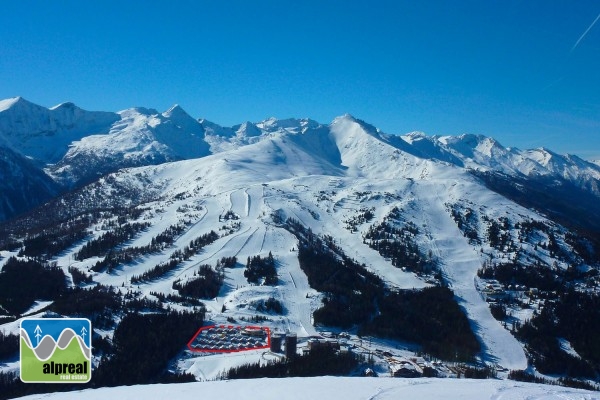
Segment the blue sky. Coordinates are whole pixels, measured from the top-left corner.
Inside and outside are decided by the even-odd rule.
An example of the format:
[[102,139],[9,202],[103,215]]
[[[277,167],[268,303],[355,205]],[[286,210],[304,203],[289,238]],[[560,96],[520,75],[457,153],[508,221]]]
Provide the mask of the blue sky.
[[525,0],[421,1],[259,1],[87,1],[63,0],[56,2],[22,0],[3,3],[0,18],[0,98],[19,96],[48,107],[69,100],[88,110],[119,110],[139,105],[164,111],[176,102],[196,118],[206,118],[225,126],[268,118],[309,117],[326,124],[340,114],[350,113],[390,133],[404,133],[417,130],[430,134],[476,133],[496,137],[503,145],[524,148],[545,146],[562,153],[574,153],[586,158],[600,158],[600,21],[588,29],[600,14],[598,1]]

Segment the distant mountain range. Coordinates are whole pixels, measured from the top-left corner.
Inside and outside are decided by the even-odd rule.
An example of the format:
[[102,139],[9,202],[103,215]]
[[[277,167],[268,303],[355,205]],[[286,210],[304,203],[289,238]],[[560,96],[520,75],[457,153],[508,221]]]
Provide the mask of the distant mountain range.
[[[124,168],[159,164],[172,161],[201,158],[211,154],[226,152],[267,139],[290,136],[311,138],[313,145],[306,151],[318,153],[325,151],[320,146],[324,137],[334,128],[335,123],[324,125],[309,119],[294,119],[278,120],[273,118],[257,123],[247,122],[231,127],[223,127],[204,119],[196,120],[177,105],[162,113],[152,109],[134,108],[118,112],[92,112],[84,110],[71,103],[64,103],[48,109],[18,97],[0,101],[0,220],[4,220],[26,211],[65,191],[80,187],[108,173]],[[350,116],[343,116],[341,120],[347,119],[357,122],[368,134],[397,151],[425,160],[445,162],[466,169],[504,174],[511,177],[544,180],[553,185],[569,184],[597,196],[600,192],[600,164],[586,161],[574,155],[560,155],[544,148],[525,150],[504,147],[494,139],[479,135],[443,136],[430,136],[416,132],[405,135],[385,134],[373,126]]]

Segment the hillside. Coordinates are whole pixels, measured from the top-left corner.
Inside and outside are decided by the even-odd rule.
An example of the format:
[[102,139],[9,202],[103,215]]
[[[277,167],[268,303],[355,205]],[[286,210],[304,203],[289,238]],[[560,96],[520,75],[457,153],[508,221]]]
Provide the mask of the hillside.
[[[0,225],[0,303],[3,315],[0,327],[6,337],[18,333],[18,317],[29,315],[90,317],[94,328],[95,386],[216,379],[249,363],[269,364],[282,358],[261,350],[209,353],[186,347],[201,325],[261,325],[275,332],[297,334],[299,350],[310,351],[311,339],[338,336],[337,344],[354,356],[350,374],[362,374],[367,367],[385,377],[400,367],[441,377],[459,377],[468,373],[507,378],[510,371],[527,371],[526,375],[578,386],[598,382],[600,355],[592,344],[596,333],[600,256],[597,232],[582,230],[559,203],[546,206],[574,223],[567,225],[489,188],[490,182],[455,162],[418,156],[404,139],[388,136],[347,114],[324,126],[308,121],[268,122],[259,129],[272,129],[256,140],[200,158],[120,170],[50,202],[23,217]],[[19,368],[8,346],[2,372],[11,377]],[[219,341],[219,350],[232,349],[233,341]],[[138,364],[145,368],[133,374],[116,374],[115,370],[135,371]],[[267,372],[258,366],[247,373],[261,376]]]
[[[204,119],[194,119],[177,104],[163,112],[143,107],[135,107],[117,112],[87,111],[69,102],[46,108],[17,97],[0,101],[0,150],[28,159],[34,168],[28,168],[25,174],[7,169],[1,173],[4,180],[21,173],[25,186],[37,186],[41,175],[53,181],[58,190],[46,191],[17,207],[11,207],[10,192],[0,193],[0,220],[8,219],[43,203],[47,197],[69,190],[76,189],[105,175],[123,168],[160,164],[166,162],[204,157],[208,155],[230,151],[276,137],[317,138],[316,143],[304,142],[304,150],[318,154],[324,150],[319,146],[324,143],[318,138],[346,129],[345,123],[324,125],[310,119],[269,119],[259,122],[246,122],[230,127],[224,127]],[[389,135],[358,119],[369,135],[379,142],[378,148],[392,148],[421,162],[425,160],[452,164],[478,174],[485,174],[488,185],[497,191],[501,189],[492,182],[506,176],[511,181],[516,180],[526,187],[533,186],[536,191],[550,191],[553,197],[563,198],[573,191],[590,198],[585,201],[586,210],[591,205],[597,215],[596,201],[600,192],[600,168],[596,163],[583,160],[574,155],[561,155],[545,148],[523,150],[503,146],[492,138],[479,135],[441,136],[430,136],[417,132],[404,135]],[[578,225],[586,224],[580,210],[570,210],[572,215],[578,213]],[[375,163],[368,156],[358,167]],[[544,205],[535,204],[535,208],[542,209]],[[503,195],[509,195],[510,191],[504,190]],[[321,136],[314,132],[324,132]],[[597,231],[600,227],[592,226]]]

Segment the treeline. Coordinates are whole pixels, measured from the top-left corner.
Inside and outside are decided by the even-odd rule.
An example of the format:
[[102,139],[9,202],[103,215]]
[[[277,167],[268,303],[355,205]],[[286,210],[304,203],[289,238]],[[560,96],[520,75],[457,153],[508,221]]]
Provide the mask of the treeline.
[[379,252],[384,257],[390,259],[393,266],[402,267],[411,272],[428,274],[432,272],[436,266],[431,256],[428,257],[422,253],[416,241],[416,236],[419,232],[417,226],[411,222],[406,222],[402,227],[398,227],[388,221],[384,221],[380,224],[374,225],[370,227],[364,237],[363,242]]
[[596,391],[600,390],[600,387],[589,383],[590,382],[575,379],[567,377],[561,377],[556,381],[551,380],[541,377],[536,376],[527,372],[523,370],[511,370],[508,375],[508,379],[525,382],[534,383],[544,384],[549,385],[555,385],[558,381],[558,384],[563,386],[581,389]]
[[17,259],[16,257],[10,257],[5,263],[0,274],[0,305],[9,313],[13,315],[19,315],[32,306],[35,300],[53,300],[63,292],[66,288],[66,278],[62,270],[54,264],[46,264],[32,259],[24,260]]
[[166,295],[163,293],[150,291],[150,295],[154,296],[161,302],[175,302],[187,307],[196,307],[203,306],[203,304],[200,300],[193,298],[185,297],[175,294],[170,294]]
[[319,323],[347,328],[367,321],[375,311],[375,302],[378,294],[383,293],[384,285],[380,278],[366,270],[364,266],[345,256],[335,244],[332,237],[320,238],[293,219],[289,219],[286,224],[299,240],[298,258],[300,266],[307,276],[310,286],[320,292],[324,293],[323,306],[315,311],[313,315],[316,323]]
[[486,232],[488,241],[491,247],[493,247],[500,251],[505,252],[507,246],[513,245],[510,233],[509,231],[510,227],[510,222],[507,217],[501,217],[496,220],[488,217],[484,215],[482,219],[488,223],[488,226]]
[[595,242],[582,235],[576,234],[568,231],[565,235],[565,240],[575,251],[582,259],[586,263],[591,265],[600,263],[600,247],[598,242],[600,242],[600,235],[595,238]]
[[172,258],[180,259],[181,261],[188,260],[202,250],[202,248],[210,244],[220,238],[219,234],[212,230],[208,233],[204,234],[197,238],[191,241],[188,246],[186,246],[182,249],[177,250],[172,254]]
[[111,250],[125,242],[132,239],[136,234],[143,230],[148,228],[151,224],[148,222],[139,223],[138,221],[133,223],[127,223],[117,227],[113,230],[104,233],[97,238],[89,241],[77,252],[74,254],[74,258],[79,261],[82,261],[88,258],[96,256],[103,256]]
[[200,266],[197,272],[193,272],[195,277],[183,283],[179,280],[174,281],[172,287],[179,292],[182,296],[195,298],[210,299],[214,298],[218,295],[224,280],[224,274],[222,270],[214,271],[210,265],[205,264]]
[[89,318],[95,328],[105,329],[112,327],[114,323],[114,318],[123,308],[124,300],[119,292],[111,286],[97,285],[91,288],[82,288],[78,287],[70,288],[64,291],[58,296],[50,307],[50,310],[62,315],[67,315],[73,317]]
[[90,288],[82,288],[78,287],[66,289],[49,307],[49,310],[59,314],[90,319],[94,327],[102,329],[109,329],[113,327],[115,323],[115,317],[123,312],[144,311],[164,311],[165,309],[159,301],[153,300],[140,296],[141,293],[132,291],[122,294],[111,286],[97,285]]
[[17,357],[19,350],[19,335],[15,335],[10,333],[5,333],[0,330],[0,360],[7,360],[11,357]]
[[234,268],[237,262],[237,258],[235,256],[231,256],[229,257],[223,257],[219,260],[217,262],[216,267],[217,269],[224,268]]
[[132,276],[131,283],[136,284],[142,282],[147,282],[158,279],[178,267],[182,263],[201,251],[203,247],[212,243],[218,239],[219,235],[215,232],[211,231],[191,241],[189,245],[182,250],[176,250],[170,255],[170,260],[159,264],[139,275]]
[[421,345],[424,351],[436,357],[447,360],[472,360],[480,350],[480,346],[470,327],[468,320],[456,302],[450,288],[436,287],[420,290],[406,290],[390,293],[380,278],[366,270],[365,266],[360,264],[346,256],[330,237],[318,237],[295,220],[289,218],[285,227],[299,239],[298,255],[300,266],[307,276],[310,286],[324,294],[322,307],[316,310],[313,315],[315,322],[346,329],[357,325],[359,333],[400,340],[412,341]]
[[337,352],[330,348],[322,347],[324,348],[318,348],[305,355],[297,356],[291,360],[284,362],[271,361],[263,365],[259,362],[232,368],[221,376],[220,379],[244,379],[267,378],[300,377],[309,377],[330,375],[337,376],[346,376],[351,374],[363,360],[357,355],[351,352]]
[[[541,373],[548,374],[564,375],[574,378],[582,378],[597,379],[600,372],[600,341],[598,341],[598,332],[600,332],[600,295],[593,293],[588,293],[567,289],[553,302],[547,302],[544,308],[529,321],[521,325],[516,331],[516,336],[525,342],[530,360]],[[566,339],[581,358],[571,355],[563,350],[559,342],[559,338]]]
[[559,290],[564,284],[557,273],[546,266],[538,263],[531,265],[523,265],[517,261],[513,261],[495,265],[484,265],[477,273],[480,278],[487,279],[494,279],[505,285],[522,285],[528,288],[536,288],[543,291],[552,291]]
[[[3,224],[0,230],[0,250],[13,250],[20,248],[19,256],[51,258],[73,245],[76,242],[84,238],[87,234],[87,228],[99,220],[102,212],[91,212],[73,216],[62,221],[54,221],[46,226],[38,226],[32,227],[20,225],[21,219],[14,220]],[[17,238],[24,238],[18,241]]]
[[158,383],[168,381],[194,381],[193,376],[173,377],[167,371],[168,362],[184,348],[183,344],[189,340],[203,323],[205,314],[204,309],[193,312],[181,312],[173,311],[157,314],[144,314],[132,313],[125,315],[121,322],[115,330],[113,338],[114,354],[102,356],[100,364],[93,374],[93,383],[96,387],[109,386]]
[[122,264],[127,264],[132,263],[135,259],[145,255],[162,251],[174,242],[176,236],[181,234],[185,229],[185,225],[181,224],[172,225],[156,236],[152,238],[150,244],[143,246],[134,246],[121,249],[110,249],[107,253],[103,260],[98,261],[92,268],[93,271],[98,272],[107,269],[109,273],[115,268]]
[[139,275],[133,275],[130,281],[133,284],[137,284],[143,282],[149,282],[158,279],[179,266],[180,262],[178,259],[170,259],[169,261],[163,262],[156,265],[152,268]]
[[92,283],[94,278],[90,275],[84,273],[77,268],[73,266],[69,266],[67,271],[71,274],[74,285],[78,286],[79,285],[83,283]]
[[262,258],[258,255],[253,257],[248,257],[245,271],[244,272],[244,277],[246,277],[249,283],[269,285],[276,285],[278,281],[274,257],[270,251],[266,258]]
[[132,219],[136,219],[147,209],[132,207],[113,207],[106,209],[81,210],[77,212],[73,209],[68,209],[62,204],[50,204],[56,201],[52,201],[31,213],[10,221],[0,224],[0,250],[16,250],[20,248],[18,256],[33,257],[40,260],[48,260],[71,247],[77,242],[89,235],[88,228],[103,218],[116,218],[122,224]]
[[390,293],[386,296],[379,299],[379,314],[361,327],[360,335],[373,335],[393,339],[410,341],[421,345],[424,352],[444,360],[472,361],[474,355],[480,351],[480,344],[470,328],[469,321],[456,302],[452,291],[445,287],[431,287],[420,290],[402,290]]
[[594,268],[587,271],[581,270],[575,266],[571,266],[566,269],[552,269],[548,266],[537,261],[530,265],[525,265],[517,261],[513,261],[494,265],[486,264],[477,273],[480,278],[489,279],[495,279],[506,286],[511,285],[520,285],[530,288],[536,288],[543,292],[559,291],[563,291],[566,286],[570,286],[575,281],[590,278],[598,275],[598,271]]
[[254,303],[253,305],[256,311],[260,312],[271,313],[279,314],[280,315],[284,313],[284,308],[281,302],[273,297],[270,297],[266,300],[261,300]]
[[352,217],[345,221],[346,225],[345,227],[351,232],[354,233],[358,231],[358,226],[366,222],[370,222],[374,217],[374,211],[375,211],[374,207],[368,208],[370,209],[365,208],[361,208],[356,215]]
[[44,231],[36,235],[30,236],[24,239],[22,249],[19,251],[18,256],[36,257],[50,259],[73,245],[77,242],[84,239],[88,234],[87,229],[93,221],[88,215],[81,218]]
[[457,204],[452,205],[446,204],[449,210],[451,215],[458,227],[466,238],[472,243],[480,244],[480,240],[478,232],[478,219],[476,214],[470,207],[462,207],[461,205]]

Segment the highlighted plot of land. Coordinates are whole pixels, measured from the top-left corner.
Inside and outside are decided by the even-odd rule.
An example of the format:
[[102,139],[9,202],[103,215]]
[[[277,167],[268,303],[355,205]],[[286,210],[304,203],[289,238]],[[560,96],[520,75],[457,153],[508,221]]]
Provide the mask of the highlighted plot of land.
[[219,353],[226,352],[236,352],[263,349],[269,348],[270,344],[270,331],[268,327],[250,326],[214,325],[200,328],[188,344],[189,350],[195,352],[215,352]]

